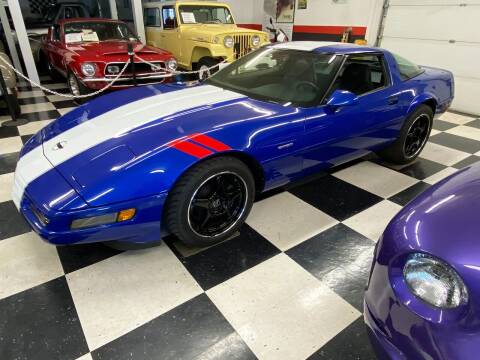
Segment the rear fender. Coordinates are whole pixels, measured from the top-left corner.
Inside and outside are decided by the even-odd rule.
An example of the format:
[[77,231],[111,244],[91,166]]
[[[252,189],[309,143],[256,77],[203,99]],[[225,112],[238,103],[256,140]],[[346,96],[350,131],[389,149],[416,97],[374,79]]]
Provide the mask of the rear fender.
[[414,99],[410,105],[407,114],[409,115],[415,111],[418,107],[419,105],[424,104],[428,104],[433,102],[435,105],[434,114],[435,114],[437,110],[438,100],[433,94],[429,93],[424,93],[420,94],[416,97]]

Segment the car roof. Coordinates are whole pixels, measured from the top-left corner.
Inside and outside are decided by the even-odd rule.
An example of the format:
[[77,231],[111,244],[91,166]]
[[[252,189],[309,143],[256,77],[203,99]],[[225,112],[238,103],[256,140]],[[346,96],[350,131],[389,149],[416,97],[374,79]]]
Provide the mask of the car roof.
[[382,52],[385,50],[378,48],[365,46],[348,43],[334,42],[310,41],[293,41],[291,42],[279,43],[271,45],[274,48],[281,49],[300,50],[298,51],[319,52],[332,53],[345,54],[349,54],[371,52]]
[[114,19],[102,18],[71,18],[69,19],[63,19],[58,21],[57,23],[60,25],[67,24],[65,23],[84,22],[111,22],[124,23],[123,21]]

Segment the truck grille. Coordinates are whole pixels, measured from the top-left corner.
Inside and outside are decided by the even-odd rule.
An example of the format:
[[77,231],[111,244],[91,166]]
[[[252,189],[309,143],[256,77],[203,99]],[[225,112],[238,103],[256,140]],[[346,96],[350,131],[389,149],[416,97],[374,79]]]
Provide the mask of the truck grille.
[[234,54],[236,59],[237,59],[247,54],[252,50],[251,47],[251,36],[249,35],[235,35],[233,36],[234,40]]

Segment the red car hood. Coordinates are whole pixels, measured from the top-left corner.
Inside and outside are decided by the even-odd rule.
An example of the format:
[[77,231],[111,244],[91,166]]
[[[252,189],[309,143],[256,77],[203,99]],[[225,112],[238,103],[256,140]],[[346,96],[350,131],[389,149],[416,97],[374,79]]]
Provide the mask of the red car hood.
[[[124,41],[103,41],[101,42],[94,42],[82,44],[73,44],[68,46],[69,50],[84,58],[90,58],[94,59],[103,58],[114,58],[119,56],[123,57],[127,55],[127,50],[128,42]],[[139,55],[148,59],[167,60],[173,57],[173,56],[170,52],[160,49],[147,46],[139,42],[134,42],[133,45],[134,52]]]

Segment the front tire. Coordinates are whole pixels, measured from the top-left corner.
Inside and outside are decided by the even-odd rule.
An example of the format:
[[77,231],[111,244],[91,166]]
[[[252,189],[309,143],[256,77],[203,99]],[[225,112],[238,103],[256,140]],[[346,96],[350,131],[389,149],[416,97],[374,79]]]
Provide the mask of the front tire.
[[[90,91],[81,81],[80,82],[73,72],[69,72],[68,74],[68,78],[67,80],[70,91],[72,95],[79,96],[87,95],[91,92]],[[75,100],[78,104],[82,104],[88,100],[88,98],[83,97],[85,98],[76,98]]]
[[226,240],[235,233],[244,222],[252,207],[255,193],[255,184],[253,176],[248,167],[241,161],[232,157],[221,157],[208,160],[193,167],[184,174],[173,188],[166,203],[165,219],[168,229],[185,244],[195,246],[208,246]]
[[218,66],[214,67],[219,63],[219,61],[213,58],[209,57],[203,57],[198,61],[199,79],[200,81],[204,81],[219,70]]
[[419,155],[425,146],[427,142],[431,132],[433,121],[433,111],[429,106],[421,104],[411,115],[409,115],[400,131],[400,135],[396,141],[388,147],[378,153],[383,158],[387,161],[392,163],[401,165],[413,162]]

